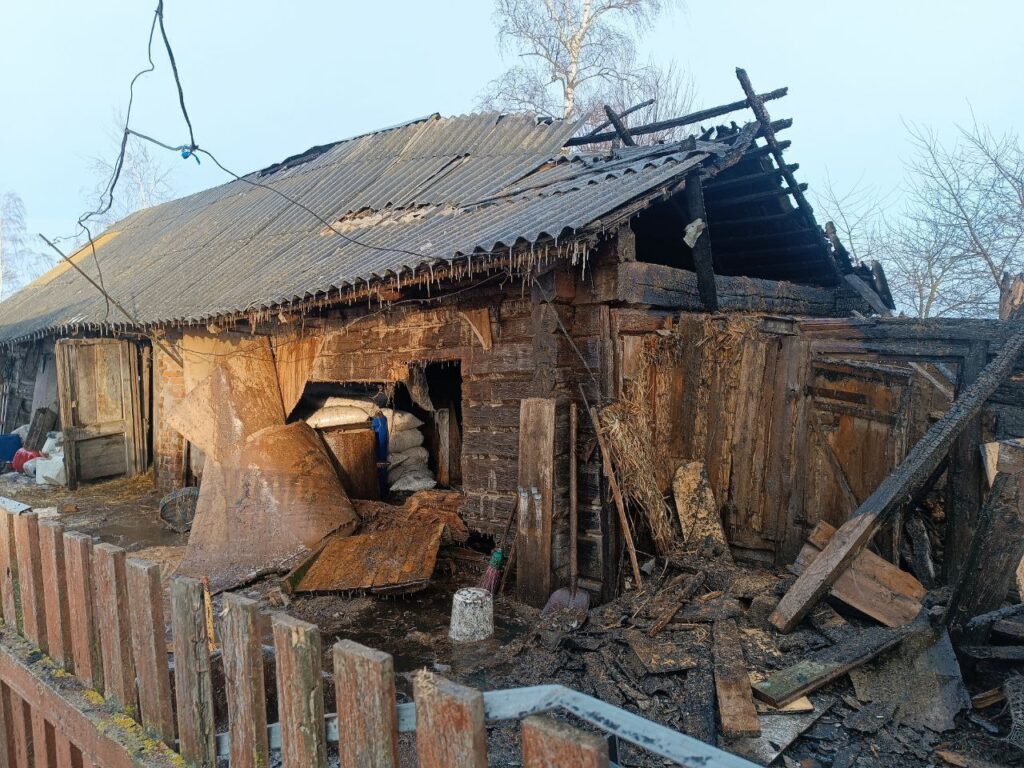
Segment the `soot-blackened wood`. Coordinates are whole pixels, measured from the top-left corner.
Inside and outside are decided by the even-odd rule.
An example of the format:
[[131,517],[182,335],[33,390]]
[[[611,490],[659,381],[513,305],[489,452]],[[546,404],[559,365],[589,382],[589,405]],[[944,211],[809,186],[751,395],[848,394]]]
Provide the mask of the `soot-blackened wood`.
[[98,629],[96,622],[92,554],[93,544],[90,536],[76,532],[66,532],[64,536],[65,564],[67,575],[67,593],[69,609],[71,652],[73,672],[85,685],[99,692],[104,691],[104,683]]
[[972,631],[966,627],[971,618],[998,608],[1003,602],[1014,579],[1017,567],[1024,555],[1024,471],[1013,474],[1003,473],[998,475],[978,518],[970,548],[946,610],[945,621],[955,643],[980,644],[987,641],[989,626],[984,625]]
[[[956,583],[967,557],[981,504],[983,480],[983,470],[979,452],[982,436],[981,414],[977,414],[967,423],[951,448],[948,475],[943,567],[947,583]],[[983,342],[974,342],[961,367],[958,384],[958,392],[962,391],[977,379],[987,363],[987,345]]]
[[102,542],[93,548],[93,574],[95,581],[96,609],[99,631],[105,688],[104,696],[137,718],[138,708],[135,667],[131,644],[131,634],[128,611],[126,564],[126,551],[122,548]]
[[516,581],[517,597],[523,602],[538,607],[544,605],[552,590],[552,525],[555,479],[556,400],[548,398],[528,398],[521,401],[518,485],[527,489],[537,488],[540,493],[539,504],[533,501],[518,513],[518,552],[519,562]]
[[2,609],[4,622],[9,625],[16,626],[20,633],[23,629],[20,615],[18,609],[18,582],[16,540],[14,532],[14,523],[15,515],[9,511],[0,508],[0,605]]
[[424,670],[418,673],[414,679],[414,696],[416,707],[416,740],[419,768],[448,768],[453,765],[462,768],[487,768],[487,750],[483,695],[479,691],[455,683]]
[[636,142],[631,136],[625,124],[619,115],[609,106],[605,104],[604,110],[609,121],[614,128],[617,135],[621,140],[625,146],[635,146]]
[[713,642],[715,682],[720,721],[723,734],[728,737],[753,737],[761,735],[761,727],[753,701],[749,676],[745,666],[738,628],[734,619],[723,619],[715,622],[713,630]]
[[64,528],[58,521],[45,520],[40,523],[40,543],[42,558],[44,597],[46,608],[47,636],[50,656],[67,670],[72,670],[72,660],[70,634],[71,633],[64,549]]
[[392,657],[388,654],[368,648],[349,640],[342,640],[335,645],[333,651],[334,674],[338,712],[343,713],[345,728],[339,739],[340,768],[396,768],[399,764],[395,678]]
[[18,577],[24,637],[32,642],[44,652],[48,649],[46,634],[45,607],[41,556],[39,544],[39,528],[37,515],[31,511],[15,516],[14,526],[18,565]]
[[718,306],[712,248],[702,187],[702,181],[699,173],[693,173],[687,178],[685,189],[688,217],[691,222],[699,218],[705,223],[705,229],[698,237],[692,248],[692,253],[700,296],[705,310],[709,312],[717,312]]
[[273,619],[273,633],[277,664],[276,672],[279,716],[282,742],[282,763],[284,768],[325,768],[327,762],[324,723],[324,697],[321,670],[321,643],[319,629],[314,625],[283,614],[276,614]]
[[712,660],[707,654],[698,658],[698,666],[687,671],[683,687],[683,705],[681,713],[682,728],[683,732],[708,744],[715,745],[717,740],[715,718],[716,691]]
[[981,410],[986,400],[1011,373],[1024,347],[1024,328],[1017,323],[1014,333],[1003,346],[999,354],[953,404],[943,418],[936,422],[910,452],[895,472],[888,476],[857,510],[854,516],[839,529],[822,552],[800,576],[779,603],[771,618],[772,624],[781,631],[789,632],[825,594],[854,557],[862,550],[889,516],[911,498],[917,489],[926,482],[964,428]]
[[258,602],[229,592],[223,597],[225,607],[221,628],[221,634],[231,748],[230,765],[234,768],[265,768],[269,763],[264,663],[259,622]]
[[170,747],[175,747],[175,733],[167,650],[162,586],[158,564],[137,559],[128,559],[126,566],[127,585],[133,657],[138,676],[138,693],[143,727]]
[[171,581],[171,604],[174,660],[175,664],[175,696],[179,736],[179,751],[185,759],[205,768],[214,766],[216,759],[214,709],[207,627],[205,614],[203,586],[197,579],[177,577]]
[[522,755],[524,768],[607,768],[609,761],[608,742],[596,734],[585,732],[546,716],[531,716],[523,720],[521,729],[522,737]]

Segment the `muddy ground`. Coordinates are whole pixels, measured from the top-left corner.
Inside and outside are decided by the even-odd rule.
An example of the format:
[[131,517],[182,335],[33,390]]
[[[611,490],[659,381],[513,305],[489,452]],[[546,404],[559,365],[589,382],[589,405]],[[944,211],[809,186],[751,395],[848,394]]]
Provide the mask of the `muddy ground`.
[[[435,578],[427,588],[413,595],[389,597],[322,595],[289,598],[281,592],[278,578],[268,578],[238,591],[261,600],[269,612],[283,610],[319,626],[323,632],[324,670],[330,670],[330,649],[335,639],[348,638],[393,654],[400,700],[410,700],[412,673],[424,667],[479,689],[492,690],[555,682],[583,691],[683,732],[700,733],[700,719],[714,718],[714,700],[696,684],[710,657],[710,619],[732,617],[739,627],[746,664],[758,674],[770,674],[836,641],[806,624],[789,635],[777,635],[766,621],[771,606],[789,583],[785,574],[757,571],[762,589],[729,593],[724,574],[740,572],[723,563],[657,562],[647,591],[628,593],[613,603],[593,608],[583,627],[539,619],[538,612],[504,597],[496,600],[494,637],[478,644],[454,644],[446,638],[451,599],[456,589],[477,583],[483,564],[442,552]],[[1006,740],[1012,720],[1006,703],[958,714],[953,729],[943,732],[908,723],[907,704],[891,705],[859,699],[849,676],[811,695],[819,715],[773,764],[790,766],[946,766],[1024,765],[1024,753]],[[162,564],[165,575],[172,573],[188,537],[165,528],[157,515],[159,499],[150,476],[90,484],[73,492],[0,478],[0,494],[31,505],[43,515],[58,515],[67,529],[80,530]],[[696,670],[650,673],[633,649],[638,633],[651,627],[679,579],[698,569],[718,572],[723,590],[708,589],[711,599],[687,609],[657,637],[659,642],[697,658]],[[518,737],[514,725],[489,728],[490,755],[494,765],[519,765]],[[970,695],[999,685],[1014,669],[999,663],[979,662],[964,670]],[[620,758],[623,765],[654,766],[665,762],[626,748]],[[854,632],[870,626],[871,622],[840,608]],[[402,753],[413,762],[412,738],[404,735]],[[891,687],[898,692],[902,683],[896,678]]]

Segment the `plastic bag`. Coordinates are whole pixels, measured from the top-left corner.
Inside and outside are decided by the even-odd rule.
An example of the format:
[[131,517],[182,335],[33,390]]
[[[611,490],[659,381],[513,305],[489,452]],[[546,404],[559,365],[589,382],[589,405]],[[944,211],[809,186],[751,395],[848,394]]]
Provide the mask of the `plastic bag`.
[[39,458],[35,459],[35,477],[37,485],[57,485],[62,486],[66,484],[66,478],[64,460],[64,454],[62,451],[49,458]]

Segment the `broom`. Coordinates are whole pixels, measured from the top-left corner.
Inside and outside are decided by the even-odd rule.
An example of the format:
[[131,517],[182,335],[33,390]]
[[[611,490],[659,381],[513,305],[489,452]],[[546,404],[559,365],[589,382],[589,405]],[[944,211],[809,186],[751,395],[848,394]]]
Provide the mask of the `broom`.
[[510,514],[500,545],[493,551],[487,567],[478,587],[487,590],[491,595],[495,595],[504,563],[505,555],[505,549],[513,522],[517,517],[520,509],[525,508],[527,496],[525,488],[518,487],[518,500],[513,510]]

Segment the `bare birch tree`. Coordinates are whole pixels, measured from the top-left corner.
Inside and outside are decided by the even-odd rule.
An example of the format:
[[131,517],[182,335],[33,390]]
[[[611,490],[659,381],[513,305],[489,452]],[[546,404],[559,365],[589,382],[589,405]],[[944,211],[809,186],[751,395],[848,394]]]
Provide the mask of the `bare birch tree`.
[[38,250],[32,248],[26,231],[25,208],[22,198],[16,192],[6,192],[0,199],[0,299],[6,298],[19,290],[47,270],[51,265],[50,260]]
[[674,0],[497,0],[495,15],[502,48],[519,56],[521,60],[489,85],[480,101],[483,108],[517,111],[532,111],[545,116],[601,122],[604,118],[601,109],[605,103],[620,111],[653,97],[656,103],[631,117],[638,123],[687,112],[693,100],[693,84],[676,66],[664,70],[639,60],[636,42],[672,4]]

